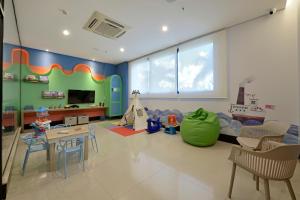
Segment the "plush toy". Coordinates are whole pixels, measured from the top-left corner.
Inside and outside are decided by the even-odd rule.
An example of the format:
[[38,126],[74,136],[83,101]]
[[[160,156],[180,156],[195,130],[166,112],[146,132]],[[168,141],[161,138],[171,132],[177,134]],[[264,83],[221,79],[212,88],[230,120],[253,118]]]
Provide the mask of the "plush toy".
[[44,127],[39,125],[39,124],[35,122],[30,125],[32,126],[34,130],[34,134],[33,137],[35,138],[45,134],[46,131]]
[[37,119],[38,117],[37,121],[42,122],[48,121],[47,117],[49,116],[48,111],[49,110],[45,107],[39,107],[36,113]]

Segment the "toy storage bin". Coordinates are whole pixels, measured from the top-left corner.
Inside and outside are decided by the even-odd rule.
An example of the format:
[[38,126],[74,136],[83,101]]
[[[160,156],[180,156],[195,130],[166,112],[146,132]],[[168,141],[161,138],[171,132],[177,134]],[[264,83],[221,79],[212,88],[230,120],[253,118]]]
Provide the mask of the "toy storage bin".
[[71,125],[72,126],[73,125],[77,125],[77,117],[75,116],[68,116],[64,118],[64,124],[68,126]]
[[85,115],[81,115],[83,116],[78,116],[78,124],[88,124],[89,122],[89,117]]

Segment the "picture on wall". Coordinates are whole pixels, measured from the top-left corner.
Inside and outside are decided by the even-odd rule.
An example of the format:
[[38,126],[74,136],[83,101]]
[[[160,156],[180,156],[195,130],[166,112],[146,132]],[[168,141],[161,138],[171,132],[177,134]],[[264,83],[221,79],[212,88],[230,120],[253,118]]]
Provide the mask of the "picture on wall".
[[61,99],[65,97],[64,92],[56,91],[42,91],[42,98],[53,99]]
[[49,83],[49,79],[48,76],[39,76],[39,81],[43,83]]
[[239,87],[237,99],[237,100],[236,104],[231,104],[229,111],[232,115],[232,119],[240,121],[240,122],[245,125],[250,124],[263,124],[265,119],[266,111],[265,109],[258,104],[259,99],[257,97],[256,99],[256,94],[250,93],[246,93],[245,88],[247,83],[248,84],[249,84],[255,80],[254,77],[249,77],[245,79],[239,84]]
[[231,115],[231,116],[225,113],[221,112],[217,113],[221,126],[221,133],[226,135],[230,135],[237,136],[240,134],[240,129],[244,126],[262,125],[265,121],[269,110],[274,110],[276,105],[269,104],[263,105],[259,104],[259,100],[260,100],[254,92],[249,92],[249,85],[255,81],[255,77],[247,77],[239,83],[237,96],[236,103],[231,103],[228,111]]

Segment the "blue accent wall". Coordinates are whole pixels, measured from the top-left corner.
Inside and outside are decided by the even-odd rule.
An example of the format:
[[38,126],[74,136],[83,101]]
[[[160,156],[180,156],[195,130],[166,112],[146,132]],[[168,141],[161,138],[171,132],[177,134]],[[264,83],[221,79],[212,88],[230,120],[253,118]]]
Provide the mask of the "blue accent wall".
[[125,113],[128,107],[128,76],[128,62],[126,62],[116,65],[117,69],[116,73],[121,76],[122,80],[123,88],[123,92],[122,96],[123,100],[123,112]]
[[4,43],[3,46],[3,62],[10,62],[11,60],[11,52],[13,48],[20,48],[20,46],[15,45],[7,43]]

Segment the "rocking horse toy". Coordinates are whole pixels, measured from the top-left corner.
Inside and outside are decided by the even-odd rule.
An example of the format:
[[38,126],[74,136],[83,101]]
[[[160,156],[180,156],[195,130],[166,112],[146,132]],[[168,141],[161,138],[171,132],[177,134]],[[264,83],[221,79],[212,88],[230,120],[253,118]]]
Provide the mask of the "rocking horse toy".
[[148,124],[147,127],[146,131],[151,134],[152,133],[156,133],[156,132],[160,131],[161,127],[161,125],[160,118],[154,119],[149,118],[147,121]]

